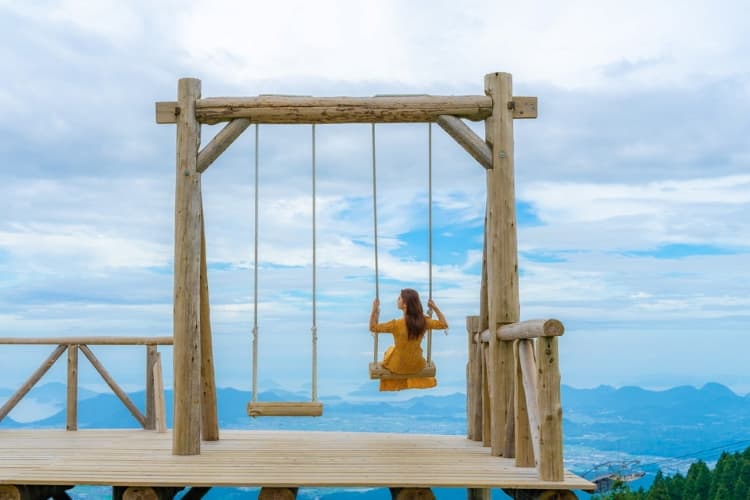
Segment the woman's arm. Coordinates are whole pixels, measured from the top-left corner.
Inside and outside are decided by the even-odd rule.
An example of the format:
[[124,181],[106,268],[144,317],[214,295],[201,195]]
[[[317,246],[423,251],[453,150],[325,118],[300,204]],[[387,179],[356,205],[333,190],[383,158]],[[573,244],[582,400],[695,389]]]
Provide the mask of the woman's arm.
[[371,332],[376,332],[376,329],[379,317],[379,299],[375,298],[373,302],[372,309],[370,316],[369,324],[369,328]]
[[[442,329],[448,329],[448,324],[442,312],[437,305],[432,299],[428,299],[428,307],[436,313],[438,320]],[[435,328],[435,326],[432,327]]]

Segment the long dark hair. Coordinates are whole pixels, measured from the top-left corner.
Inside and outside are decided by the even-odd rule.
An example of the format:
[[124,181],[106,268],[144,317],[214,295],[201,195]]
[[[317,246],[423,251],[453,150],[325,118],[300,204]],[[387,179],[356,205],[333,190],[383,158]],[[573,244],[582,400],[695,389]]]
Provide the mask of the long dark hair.
[[408,339],[413,340],[419,340],[424,335],[425,329],[425,317],[419,295],[417,291],[409,288],[401,289],[400,297],[405,307],[404,315],[408,333]]

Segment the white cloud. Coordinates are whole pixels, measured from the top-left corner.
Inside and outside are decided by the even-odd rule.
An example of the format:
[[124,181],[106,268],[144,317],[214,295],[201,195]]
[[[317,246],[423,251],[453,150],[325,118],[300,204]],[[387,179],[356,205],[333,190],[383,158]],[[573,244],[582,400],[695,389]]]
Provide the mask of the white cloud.
[[519,190],[519,196],[533,205],[535,213],[547,226],[523,229],[524,238],[520,246],[525,249],[542,248],[589,248],[628,250],[654,249],[661,245],[673,243],[704,244],[715,246],[750,247],[750,228],[743,215],[750,207],[750,175],[738,175],[721,177],[625,184],[583,183],[533,183]]
[[170,259],[167,247],[149,242],[100,233],[97,229],[78,226],[50,225],[36,225],[17,228],[13,231],[0,231],[0,246],[13,254],[15,259],[21,257],[25,260],[55,261],[59,265],[64,265],[64,261],[74,261],[82,263],[90,269],[104,269],[113,270],[119,268],[161,266],[167,265]]
[[[542,81],[565,87],[623,88],[627,85],[651,86],[694,85],[698,79],[728,77],[739,73],[733,62],[747,50],[741,2],[723,2],[719,9],[698,1],[653,3],[642,1],[623,3],[602,3],[591,0],[552,4],[544,1],[511,4],[476,0],[459,4],[450,2],[344,1],[330,0],[313,4],[289,0],[260,5],[226,1],[210,3],[192,2],[179,18],[181,44],[190,63],[235,84],[261,80],[281,82],[291,78],[309,78],[329,80],[399,82],[410,87],[429,86],[438,81],[481,87],[481,76],[492,71],[511,71],[525,81]],[[290,44],[302,44],[304,51],[289,50]],[[680,23],[671,22],[676,10],[680,11]]]
[[[479,0],[466,2],[326,1],[136,3],[64,1],[41,4],[0,0],[0,57],[10,69],[0,85],[0,149],[4,179],[0,189],[4,218],[0,225],[0,329],[27,336],[71,332],[147,334],[171,332],[171,274],[173,223],[174,128],[153,124],[153,101],[174,99],[177,77],[202,77],[205,95],[250,95],[263,92],[347,95],[405,92],[445,94],[480,93],[485,72],[511,71],[517,92],[540,97],[540,118],[516,123],[517,198],[529,205],[543,224],[519,227],[522,307],[524,318],[559,316],[570,330],[560,345],[571,380],[623,384],[643,374],[686,373],[667,356],[654,354],[665,368],[639,361],[644,345],[680,329],[681,321],[704,321],[742,345],[740,319],[747,316],[746,252],[750,239],[746,217],[750,196],[745,125],[750,94],[745,59],[749,48],[743,2],[597,2],[593,1],[502,3]],[[363,374],[370,338],[363,325],[374,290],[369,126],[318,126],[318,250],[321,335],[321,360],[334,368],[320,378],[350,382]],[[308,334],[311,248],[310,127],[261,128],[261,311],[266,331],[284,328]],[[212,304],[221,380],[248,381],[249,355],[236,344],[248,340],[252,311],[252,135],[249,131],[203,177]],[[382,296],[394,316],[393,295],[405,282],[425,289],[428,265],[406,238],[426,226],[426,128],[422,124],[378,127],[378,212]],[[433,127],[436,243],[484,219],[484,170],[437,127]],[[435,294],[451,320],[452,332],[435,351],[450,362],[440,369],[446,378],[463,378],[460,353],[465,351],[463,316],[478,312],[480,242],[470,240],[455,248],[454,264],[434,266]],[[729,254],[657,259],[641,252],[679,243],[729,250]],[[288,356],[283,340],[266,338],[264,370],[309,358],[304,346]],[[744,360],[732,358],[723,366],[707,365],[700,375],[706,381],[722,371],[732,383],[747,383]],[[688,359],[705,333],[692,331],[678,337]],[[606,355],[591,361],[590,349],[627,354],[619,365]],[[122,366],[123,383],[141,384]],[[652,349],[670,351],[670,340],[659,340]],[[539,252],[561,262],[539,262]],[[203,131],[206,142],[217,127]],[[481,124],[470,124],[482,136]]]

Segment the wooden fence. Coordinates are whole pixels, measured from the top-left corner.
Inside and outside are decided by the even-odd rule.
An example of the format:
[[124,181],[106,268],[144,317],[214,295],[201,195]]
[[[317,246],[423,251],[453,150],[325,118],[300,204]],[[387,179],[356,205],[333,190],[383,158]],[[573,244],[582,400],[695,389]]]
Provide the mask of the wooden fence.
[[[467,368],[467,426],[468,438],[492,447],[493,454],[515,459],[515,465],[519,467],[536,467],[540,480],[563,481],[562,426],[562,409],[560,397],[560,380],[557,339],[565,331],[562,323],[554,319],[526,321],[499,326],[493,333],[489,329],[481,330],[480,316],[468,316],[467,329],[469,336],[469,356]],[[494,406],[500,410],[492,412],[491,398],[496,394],[506,394],[507,400],[496,402]],[[493,433],[493,420],[503,421],[505,427]],[[511,355],[491,358],[492,351]],[[489,349],[492,342],[500,343],[500,348]],[[510,363],[509,367],[497,366]]]
[[[0,409],[0,421],[6,417],[62,355],[67,351],[67,370],[66,429],[72,431],[77,430],[78,386],[78,352],[82,352],[112,390],[144,429],[166,432],[165,402],[161,361],[157,346],[174,344],[172,337],[61,337],[57,338],[0,338],[0,345],[57,345],[50,355],[28,379],[8,400]],[[146,372],[145,379],[146,395],[145,414],[138,409],[125,392],[115,381],[89,347],[91,345],[143,345],[146,349]]]

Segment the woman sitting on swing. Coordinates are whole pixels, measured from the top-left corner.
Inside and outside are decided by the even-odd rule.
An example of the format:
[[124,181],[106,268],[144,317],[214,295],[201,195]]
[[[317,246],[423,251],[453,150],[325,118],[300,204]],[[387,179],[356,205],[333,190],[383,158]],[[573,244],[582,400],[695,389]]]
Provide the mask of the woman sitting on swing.
[[[370,332],[392,333],[394,338],[394,345],[388,348],[384,355],[382,366],[395,374],[416,374],[425,368],[426,364],[421,346],[421,342],[426,330],[447,329],[448,325],[443,314],[431,298],[428,302],[428,306],[437,314],[437,320],[425,316],[418,292],[409,288],[401,289],[397,302],[397,307],[403,311],[403,317],[391,320],[384,323],[378,323],[379,315],[379,301],[377,297],[373,302],[369,325]],[[397,391],[405,389],[423,389],[435,387],[437,382],[435,377],[416,377],[400,379],[380,379],[380,391]]]

